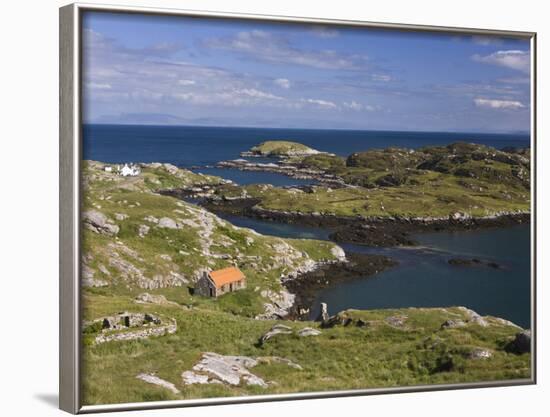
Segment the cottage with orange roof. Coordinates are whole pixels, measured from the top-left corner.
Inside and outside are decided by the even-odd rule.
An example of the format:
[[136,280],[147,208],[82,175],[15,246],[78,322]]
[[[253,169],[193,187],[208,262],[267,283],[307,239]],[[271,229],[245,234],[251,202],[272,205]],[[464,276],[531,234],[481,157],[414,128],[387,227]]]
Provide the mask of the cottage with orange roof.
[[204,273],[197,283],[196,288],[196,293],[200,295],[212,297],[217,297],[226,293],[235,291],[246,288],[246,277],[238,267],[228,267],[226,268]]

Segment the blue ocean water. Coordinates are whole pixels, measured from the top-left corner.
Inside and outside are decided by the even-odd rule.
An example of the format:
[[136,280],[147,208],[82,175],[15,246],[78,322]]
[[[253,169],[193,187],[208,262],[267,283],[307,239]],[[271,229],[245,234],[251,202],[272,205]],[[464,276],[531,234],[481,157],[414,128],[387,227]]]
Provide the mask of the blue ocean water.
[[417,148],[430,145],[443,145],[458,141],[467,141],[500,148],[507,146],[529,146],[529,136],[525,134],[496,134],[370,131],[253,128],[173,126],[146,126],[87,124],[83,128],[83,158],[112,163],[129,162],[167,162],[182,167],[213,165],[219,161],[238,158],[240,153],[263,141],[276,139],[297,141],[319,150],[346,156],[354,152],[377,148],[385,148],[391,146],[410,148]]

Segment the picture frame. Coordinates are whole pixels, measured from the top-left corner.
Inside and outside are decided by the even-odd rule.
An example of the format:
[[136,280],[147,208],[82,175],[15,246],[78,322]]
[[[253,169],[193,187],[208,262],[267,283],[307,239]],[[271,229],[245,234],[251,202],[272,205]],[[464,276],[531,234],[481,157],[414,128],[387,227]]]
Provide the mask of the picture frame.
[[[60,216],[60,358],[59,408],[74,414],[97,412],[259,402],[395,393],[535,384],[537,355],[536,334],[536,200],[536,33],[494,30],[427,26],[309,18],[178,10],[140,7],[114,6],[75,3],[60,8],[60,192],[59,196]],[[288,24],[319,25],[330,28],[363,28],[416,33],[444,33],[459,36],[487,36],[519,39],[529,42],[530,59],[529,86],[530,134],[530,222],[530,287],[529,291],[530,329],[530,376],[525,378],[488,381],[427,384],[399,386],[268,394],[243,395],[228,397],[202,398],[180,400],[114,403],[110,404],[83,405],[82,398],[83,371],[82,364],[83,337],[82,275],[82,239],[83,231],[82,218],[83,196],[82,178],[83,166],[83,82],[83,15],[91,12],[147,16],[161,16],[232,21],[255,22],[259,24],[283,23]]]

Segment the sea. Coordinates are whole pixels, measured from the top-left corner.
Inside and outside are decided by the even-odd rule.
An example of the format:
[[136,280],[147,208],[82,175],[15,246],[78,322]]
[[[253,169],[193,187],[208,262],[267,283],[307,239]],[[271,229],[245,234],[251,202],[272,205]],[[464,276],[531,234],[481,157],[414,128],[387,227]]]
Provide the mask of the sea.
[[[414,236],[420,245],[413,248],[372,248],[356,245],[342,245],[346,251],[382,254],[395,258],[400,264],[371,277],[340,283],[319,292],[311,312],[312,317],[316,316],[321,302],[327,302],[330,314],[348,308],[384,308],[466,306],[483,315],[492,315],[508,319],[525,328],[530,328],[531,260],[530,225],[520,225],[505,228],[458,232],[439,232]],[[345,156],[355,152],[376,148],[396,147],[416,149],[426,146],[440,146],[459,141],[478,143],[500,149],[506,147],[530,147],[529,134],[496,134],[441,132],[413,132],[255,128],[179,126],[146,126],[87,124],[83,126],[83,158],[110,163],[141,162],[156,162],[169,163],[198,172],[220,176],[240,184],[269,183],[278,186],[289,186],[311,184],[311,180],[294,179],[280,174],[244,171],[216,168],[215,164],[220,161],[239,158],[240,153],[265,140],[290,140],[302,143],[319,150]],[[328,239],[328,230],[232,216],[226,216],[233,224],[254,229],[260,233],[283,237]],[[454,257],[473,257],[500,264],[498,269],[485,266],[461,267],[449,265],[448,260]]]

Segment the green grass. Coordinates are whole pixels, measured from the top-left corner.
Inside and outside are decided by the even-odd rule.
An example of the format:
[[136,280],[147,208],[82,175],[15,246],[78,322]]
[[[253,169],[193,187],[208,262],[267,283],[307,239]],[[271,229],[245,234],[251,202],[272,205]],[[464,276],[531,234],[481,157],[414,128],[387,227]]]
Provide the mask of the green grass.
[[[96,345],[92,342],[99,329],[93,326],[83,329],[83,403],[101,404],[348,389],[500,380],[530,377],[530,356],[507,353],[503,348],[518,330],[490,319],[491,326],[483,328],[474,325],[452,330],[440,330],[441,323],[450,318],[465,318],[462,310],[452,308],[357,311],[352,310],[342,313],[355,320],[360,319],[370,324],[363,329],[353,325],[323,329],[318,337],[277,336],[260,347],[257,340],[276,322],[252,319],[264,311],[262,290],[281,291],[280,277],[307,259],[322,261],[334,259],[332,243],[307,239],[284,239],[260,235],[213,217],[211,252],[228,258],[216,258],[202,253],[203,229],[191,226],[207,214],[201,209],[171,197],[156,194],[155,190],[165,187],[184,187],[196,184],[219,184],[221,180],[159,165],[144,167],[142,176],[127,178],[104,172],[102,163],[88,162],[84,164],[84,210],[97,209],[121,228],[116,237],[99,234],[83,228],[83,260],[97,279],[108,282],[106,287],[82,289],[83,321],[89,321],[121,312],[147,312],[177,321],[178,329],[175,334],[143,340],[111,342]],[[246,191],[260,199],[263,207],[306,212],[322,211],[345,215],[407,213],[447,213],[469,207],[476,213],[526,206],[525,190],[490,180],[462,177],[429,170],[415,173],[403,186],[370,189],[361,187],[330,190],[326,187],[315,187],[312,193],[291,192],[276,187],[248,186]],[[204,351],[224,354],[257,356],[279,356],[301,364],[303,371],[275,363],[259,365],[251,371],[270,383],[268,388],[216,385],[183,386],[180,373],[192,368]],[[247,288],[215,299],[193,295],[193,273],[206,266],[214,269],[226,266],[236,262],[247,277]],[[124,276],[111,262],[115,258],[131,265],[147,278],[170,276],[174,272],[189,278],[189,284],[150,289],[140,288],[136,279]],[[152,373],[175,384],[182,393],[178,395],[135,378],[141,372]],[[163,295],[172,303],[165,305],[137,304],[133,299],[142,292]],[[169,217],[186,225],[178,229],[162,229],[143,219],[148,216]],[[471,360],[468,355],[472,348],[489,348],[494,355],[488,360]],[[405,314],[408,318],[403,328],[390,327],[385,318]],[[276,247],[283,246],[292,265],[276,264]],[[278,321],[294,328],[317,327],[318,323]],[[139,237],[139,227],[150,226],[149,234]],[[450,360],[454,366],[446,372],[441,371]],[[228,192],[241,192],[240,187],[227,187]],[[497,160],[492,167],[504,169]],[[371,168],[355,167],[349,170],[367,170]],[[503,200],[504,193],[512,198]]]
[[[106,315],[120,310],[145,311],[177,318],[178,330],[175,334],[141,341],[107,343],[86,347],[84,351],[84,403],[99,404],[226,396],[403,386],[411,385],[489,381],[530,377],[530,356],[507,353],[502,347],[518,330],[492,320],[489,328],[470,325],[460,329],[440,330],[441,323],[450,318],[466,318],[460,309],[414,309],[355,311],[346,311],[347,316],[369,322],[368,326],[362,329],[354,325],[322,329],[321,336],[301,338],[294,334],[277,336],[260,346],[256,342],[276,322],[255,320],[224,312],[198,309],[185,310],[175,306],[164,307],[135,304],[125,297],[86,297],[87,312],[96,315]],[[265,356],[280,356],[300,364],[304,370],[297,370],[282,364],[261,364],[251,371],[266,380],[276,383],[264,389],[245,385],[236,387],[209,385],[186,386],[181,383],[181,372],[191,369],[206,350],[228,355]],[[139,372],[150,372],[176,385],[181,391],[181,395],[175,395],[134,378]],[[489,348],[493,353],[492,358],[479,360],[469,359],[468,354],[475,348]],[[390,326],[384,319],[396,315],[408,316],[403,329]],[[318,327],[314,322],[282,322],[297,330],[307,326]],[[450,358],[453,364],[452,369],[446,372],[440,370],[441,364]]]
[[[457,211],[480,217],[504,211],[528,211],[530,207],[530,192],[522,186],[514,183],[499,183],[493,172],[485,172],[482,178],[463,177],[426,170],[422,170],[410,175],[404,184],[399,186],[370,188],[362,187],[332,189],[322,186],[314,187],[311,193],[297,193],[284,188],[276,187],[266,189],[256,186],[245,186],[247,193],[252,197],[261,199],[259,206],[272,210],[289,211],[306,214],[314,212],[341,216],[388,217],[394,216],[413,217],[445,217]],[[235,195],[241,191],[231,190]],[[503,173],[501,177],[506,177],[509,173]],[[379,177],[371,177],[374,181]]]

